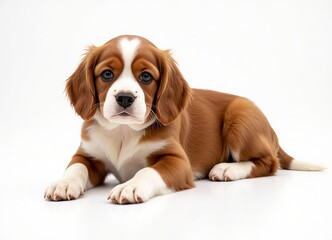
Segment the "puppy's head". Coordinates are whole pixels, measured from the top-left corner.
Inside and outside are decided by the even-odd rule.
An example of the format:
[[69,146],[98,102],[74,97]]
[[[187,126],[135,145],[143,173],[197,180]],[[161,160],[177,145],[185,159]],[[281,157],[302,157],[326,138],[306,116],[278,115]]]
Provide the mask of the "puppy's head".
[[91,47],[76,70],[67,81],[66,90],[70,100],[76,111],[83,119],[87,120],[94,117],[98,112],[98,117],[102,117],[112,124],[143,125],[156,119],[163,125],[167,125],[175,119],[186,106],[190,98],[190,89],[187,84],[168,51],[162,51],[157,48],[150,42],[142,37],[134,36],[121,36],[111,40],[100,47]]

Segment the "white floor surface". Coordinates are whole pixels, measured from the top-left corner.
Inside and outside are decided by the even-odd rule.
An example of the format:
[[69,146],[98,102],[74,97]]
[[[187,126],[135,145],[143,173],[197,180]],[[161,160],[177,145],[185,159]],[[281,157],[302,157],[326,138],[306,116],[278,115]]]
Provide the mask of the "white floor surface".
[[29,181],[12,184],[0,184],[2,195],[0,202],[0,239],[111,239],[332,239],[332,211],[331,204],[332,200],[331,189],[332,176],[329,171],[321,172],[296,172],[283,170],[278,172],[278,176],[230,182],[211,182],[206,180],[198,181],[195,189],[157,197],[145,203],[137,205],[115,205],[107,202],[106,198],[111,188],[115,185],[116,181],[111,179],[103,186],[87,191],[84,196],[75,201],[65,202],[51,202],[43,200],[43,192],[47,182],[43,181]]

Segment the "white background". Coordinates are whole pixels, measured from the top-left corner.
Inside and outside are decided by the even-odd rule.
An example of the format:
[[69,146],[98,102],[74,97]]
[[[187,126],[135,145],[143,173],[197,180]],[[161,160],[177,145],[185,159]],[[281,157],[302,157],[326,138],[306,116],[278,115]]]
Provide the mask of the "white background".
[[327,0],[271,1],[220,1],[216,0],[186,1],[175,0],[165,1],[141,0],[105,1],[46,1],[0,0],[0,148],[1,152],[0,195],[0,239],[104,239],[108,238],[187,239],[194,237],[236,239],[332,239],[331,174],[330,169],[320,173],[305,173],[282,171],[274,177],[238,181],[233,183],[213,183],[206,181],[199,181],[196,189],[156,198],[144,204],[136,206],[118,206],[105,203],[107,194],[114,185],[114,180],[98,189],[87,192],[83,198],[70,202],[52,203],[43,200],[43,191],[49,183],[59,178],[79,144],[81,120],[70,106],[64,91],[65,81],[76,68],[86,48],[91,44],[99,46],[117,35],[134,34],[146,37],[162,49],[171,49],[185,78],[192,87],[212,89],[248,97],[262,109],[277,133],[281,144],[288,153],[298,158],[315,162],[331,167],[332,77],[332,2]]

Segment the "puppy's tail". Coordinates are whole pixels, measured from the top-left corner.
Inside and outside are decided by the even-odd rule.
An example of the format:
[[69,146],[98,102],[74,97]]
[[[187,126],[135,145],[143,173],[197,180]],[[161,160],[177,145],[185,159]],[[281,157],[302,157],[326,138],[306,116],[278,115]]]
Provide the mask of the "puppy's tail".
[[279,147],[278,156],[279,161],[282,169],[294,170],[305,171],[321,171],[325,169],[326,169],[326,167],[313,163],[302,161],[295,159],[287,154],[281,147]]

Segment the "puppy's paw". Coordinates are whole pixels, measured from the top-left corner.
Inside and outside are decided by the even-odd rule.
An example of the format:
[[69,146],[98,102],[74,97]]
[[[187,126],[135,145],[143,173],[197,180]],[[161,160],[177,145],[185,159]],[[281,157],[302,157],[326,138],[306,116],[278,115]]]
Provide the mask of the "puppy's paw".
[[116,204],[125,204],[140,203],[144,202],[148,200],[154,196],[153,191],[152,193],[148,186],[141,186],[136,184],[131,181],[127,182],[119,185],[113,188],[109,195],[108,200]]
[[209,179],[213,181],[232,181],[247,178],[250,174],[254,165],[254,163],[247,161],[248,162],[243,162],[225,163],[221,163],[214,166],[211,170],[209,174]]
[[151,198],[160,195],[170,193],[173,191],[168,188],[163,180],[157,171],[156,171],[151,168],[147,167],[140,170],[136,174],[133,178],[128,181],[113,188],[109,195],[108,200],[113,203],[119,204],[140,203],[145,202]]
[[84,194],[84,188],[82,184],[77,181],[68,179],[64,179],[66,180],[61,180],[52,184],[47,188],[43,197],[47,200],[54,201],[73,200]]

